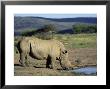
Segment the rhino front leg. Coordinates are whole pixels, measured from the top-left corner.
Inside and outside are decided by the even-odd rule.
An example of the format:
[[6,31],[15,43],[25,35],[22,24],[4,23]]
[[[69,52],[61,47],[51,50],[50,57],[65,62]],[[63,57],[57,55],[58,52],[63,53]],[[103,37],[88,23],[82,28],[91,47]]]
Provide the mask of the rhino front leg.
[[56,59],[57,58],[53,57],[51,59],[51,67],[52,69],[56,69],[55,63]]

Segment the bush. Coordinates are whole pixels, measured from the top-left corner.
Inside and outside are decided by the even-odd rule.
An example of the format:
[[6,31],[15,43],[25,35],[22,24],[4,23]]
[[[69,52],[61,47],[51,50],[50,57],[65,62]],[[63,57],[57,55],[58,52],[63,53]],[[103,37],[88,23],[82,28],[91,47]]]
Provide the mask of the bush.
[[36,36],[41,39],[47,39],[45,40],[49,39],[53,39],[53,33],[55,32],[55,28],[54,25],[50,24],[49,25],[45,25],[43,28],[35,30],[31,30],[23,32],[22,33],[21,35],[24,36]]
[[42,33],[37,33],[35,36],[38,38],[46,40],[53,39],[53,37],[52,33],[48,32],[40,32]]
[[23,36],[31,36],[36,34],[36,30],[28,30],[30,31],[26,30],[28,31],[24,31],[20,34]]
[[73,25],[73,30],[75,34],[84,33],[96,33],[97,31],[97,26],[95,25],[82,24],[75,24],[77,25]]

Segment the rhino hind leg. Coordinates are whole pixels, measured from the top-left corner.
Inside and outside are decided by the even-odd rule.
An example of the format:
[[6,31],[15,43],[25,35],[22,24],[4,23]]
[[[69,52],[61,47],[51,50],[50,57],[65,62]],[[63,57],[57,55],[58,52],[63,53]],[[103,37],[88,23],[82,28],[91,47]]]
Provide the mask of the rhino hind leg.
[[20,53],[20,60],[19,61],[24,68],[25,65],[25,57],[24,53]]
[[27,53],[23,52],[20,54],[20,61],[19,61],[23,67],[28,67],[29,65],[27,55]]
[[28,54],[26,54],[25,59],[25,63],[26,67],[31,67],[33,65],[30,65],[30,60],[29,62]]

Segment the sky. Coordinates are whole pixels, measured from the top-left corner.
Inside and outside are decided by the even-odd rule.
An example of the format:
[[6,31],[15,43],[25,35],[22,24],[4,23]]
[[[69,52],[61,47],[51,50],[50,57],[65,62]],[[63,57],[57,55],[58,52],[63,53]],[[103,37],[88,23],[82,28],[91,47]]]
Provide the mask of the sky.
[[97,15],[95,14],[15,14],[15,16],[19,16],[24,17],[28,16],[39,17],[52,18],[70,18],[83,17],[97,17]]

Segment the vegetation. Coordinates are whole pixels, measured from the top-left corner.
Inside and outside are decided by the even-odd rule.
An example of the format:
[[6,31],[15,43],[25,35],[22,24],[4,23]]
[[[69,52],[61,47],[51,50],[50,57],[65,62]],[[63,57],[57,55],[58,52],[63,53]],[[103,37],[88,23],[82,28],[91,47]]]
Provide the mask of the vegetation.
[[[56,30],[55,26],[52,24],[47,24],[49,25],[45,25],[43,28],[39,29],[34,30],[36,29],[34,29],[30,30],[32,29],[28,30],[30,29],[21,32],[21,35],[24,36],[33,36],[31,35],[35,36],[35,35],[39,37],[37,38],[48,39],[52,39],[53,37],[53,33],[57,33]],[[97,26],[92,24],[91,25],[89,24],[76,24],[74,25],[73,26],[73,33],[75,34],[88,33],[96,33],[97,31]]]
[[[63,43],[66,47],[67,48],[96,48],[97,47],[96,43],[97,45],[96,41],[97,43],[97,37],[96,33],[92,33],[94,34],[71,34],[73,35],[67,34],[66,35],[60,34],[54,34],[53,39],[59,40],[59,41],[63,42]],[[16,35],[15,40],[15,47],[17,43],[22,37],[20,36],[17,37]],[[41,35],[38,34],[35,36],[40,38],[40,36],[42,36],[41,39],[43,36],[45,40],[46,39],[45,36],[44,36],[40,34]]]
[[59,34],[55,34],[54,39],[55,39],[59,40],[65,44],[66,48],[96,48],[97,44],[96,46],[97,38],[96,33],[92,33],[94,34],[74,34],[70,35],[70,34],[63,35]]
[[75,24],[77,25],[73,25],[73,30],[75,34],[86,33],[96,33],[97,31],[97,26],[95,25],[82,24]]
[[55,32],[55,30],[56,30],[54,25],[53,24],[49,24],[44,26],[45,32]]
[[45,40],[50,39],[54,38],[53,37],[53,33],[55,32],[55,28],[54,25],[51,24],[47,24],[49,25],[45,25],[42,29],[34,30],[30,30],[24,31],[20,34],[23,36],[35,36],[42,39],[47,39]]

